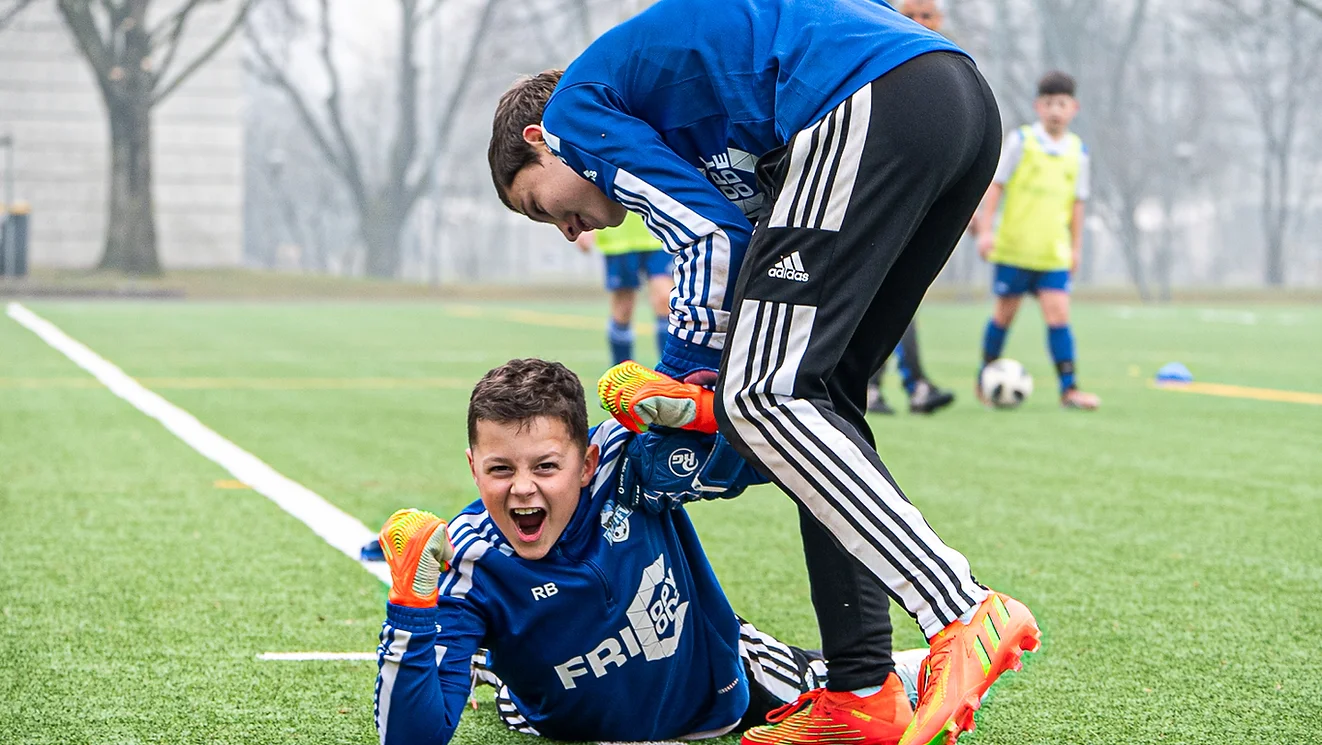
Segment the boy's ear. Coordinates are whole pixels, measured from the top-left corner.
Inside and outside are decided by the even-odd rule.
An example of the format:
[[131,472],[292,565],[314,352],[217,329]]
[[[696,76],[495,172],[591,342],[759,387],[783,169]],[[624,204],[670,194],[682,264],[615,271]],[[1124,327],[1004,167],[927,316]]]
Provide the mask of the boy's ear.
[[535,147],[540,146],[544,146],[544,135],[542,127],[536,124],[530,124],[525,127],[522,132],[523,139],[529,144]]
[[466,451],[467,460],[470,467],[470,472],[475,482],[476,482],[477,478],[476,468],[472,450],[473,449],[469,448]]
[[585,452],[584,469],[581,479],[580,488],[584,488],[589,485],[596,471],[600,455],[600,450],[598,445],[592,443]]

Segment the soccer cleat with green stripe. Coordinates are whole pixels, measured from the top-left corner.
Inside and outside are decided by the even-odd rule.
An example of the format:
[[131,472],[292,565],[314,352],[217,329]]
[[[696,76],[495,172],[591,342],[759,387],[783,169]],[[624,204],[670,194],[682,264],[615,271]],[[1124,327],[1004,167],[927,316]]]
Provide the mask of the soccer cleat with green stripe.
[[1022,669],[1021,658],[1024,652],[1036,651],[1040,646],[1040,632],[1033,616],[1026,606],[1003,594],[992,592],[978,608],[968,625],[956,620],[931,639],[931,649],[920,670],[918,684],[919,702],[912,722],[900,741],[900,745],[954,745],[961,733],[974,730],[974,716],[990,686],[1006,671]]
[[896,745],[913,715],[903,681],[893,672],[886,679],[880,690],[863,698],[848,692],[837,692],[819,688],[804,693],[795,701],[770,712],[767,717],[768,724],[750,729],[742,736],[741,745]]

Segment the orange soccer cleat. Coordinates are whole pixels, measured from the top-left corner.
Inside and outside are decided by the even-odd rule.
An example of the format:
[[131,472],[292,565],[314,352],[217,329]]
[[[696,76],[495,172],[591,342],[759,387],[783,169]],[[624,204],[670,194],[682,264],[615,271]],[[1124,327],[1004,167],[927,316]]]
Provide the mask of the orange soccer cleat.
[[392,585],[389,594],[389,602],[396,605],[421,608],[436,607],[438,599],[438,584],[440,573],[447,570],[454,551],[447,534],[446,523],[432,513],[413,509],[404,509],[396,512],[387,520],[377,538],[391,570]]
[[912,722],[899,745],[954,745],[961,733],[974,730],[974,715],[988,689],[1007,670],[1020,670],[1022,653],[1038,650],[1040,643],[1040,633],[1033,615],[1023,604],[1005,595],[992,592],[977,609],[969,625],[956,620],[931,639],[931,649],[919,672],[918,683],[919,701]]
[[1061,406],[1066,409],[1095,410],[1100,407],[1100,399],[1097,395],[1081,391],[1076,388],[1068,388],[1061,396]]
[[618,421],[633,432],[644,432],[653,424],[668,427],[715,434],[717,427],[714,411],[714,393],[700,385],[679,382],[630,360],[614,366],[601,377],[598,383],[598,394],[602,407]]
[[848,692],[835,692],[820,688],[803,693],[796,701],[769,712],[768,724],[750,729],[742,736],[741,745],[896,745],[908,726],[913,714],[904,686],[897,675],[890,674],[880,691],[862,698]]

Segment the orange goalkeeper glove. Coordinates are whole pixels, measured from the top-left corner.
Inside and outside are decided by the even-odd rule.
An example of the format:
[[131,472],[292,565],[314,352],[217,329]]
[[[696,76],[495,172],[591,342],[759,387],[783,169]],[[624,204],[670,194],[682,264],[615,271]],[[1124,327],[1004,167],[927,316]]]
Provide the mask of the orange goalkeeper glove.
[[377,538],[391,570],[392,584],[389,594],[389,602],[396,605],[419,608],[436,607],[438,600],[438,586],[440,573],[447,570],[455,551],[448,538],[446,523],[430,512],[413,509],[404,509],[396,512],[387,520]]
[[714,395],[712,391],[699,385],[680,382],[645,367],[633,361],[626,361],[613,367],[603,375],[598,384],[598,394],[602,407],[624,426],[637,434],[643,432],[653,425],[715,434],[717,427],[714,411]]

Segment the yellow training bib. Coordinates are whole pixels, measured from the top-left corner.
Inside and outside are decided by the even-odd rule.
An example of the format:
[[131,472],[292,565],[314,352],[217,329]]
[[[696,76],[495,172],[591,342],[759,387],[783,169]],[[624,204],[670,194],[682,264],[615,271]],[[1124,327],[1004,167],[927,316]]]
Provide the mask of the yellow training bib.
[[1049,153],[1030,126],[1020,129],[1023,140],[1023,155],[1004,189],[1004,206],[990,262],[1039,271],[1070,269],[1072,261],[1071,223],[1077,192],[1077,184],[1083,153],[1083,143],[1077,135],[1068,132],[1064,151],[1060,154]]
[[651,234],[640,215],[633,212],[628,212],[624,221],[620,226],[596,231],[596,246],[603,255],[614,255],[659,250],[664,245]]

